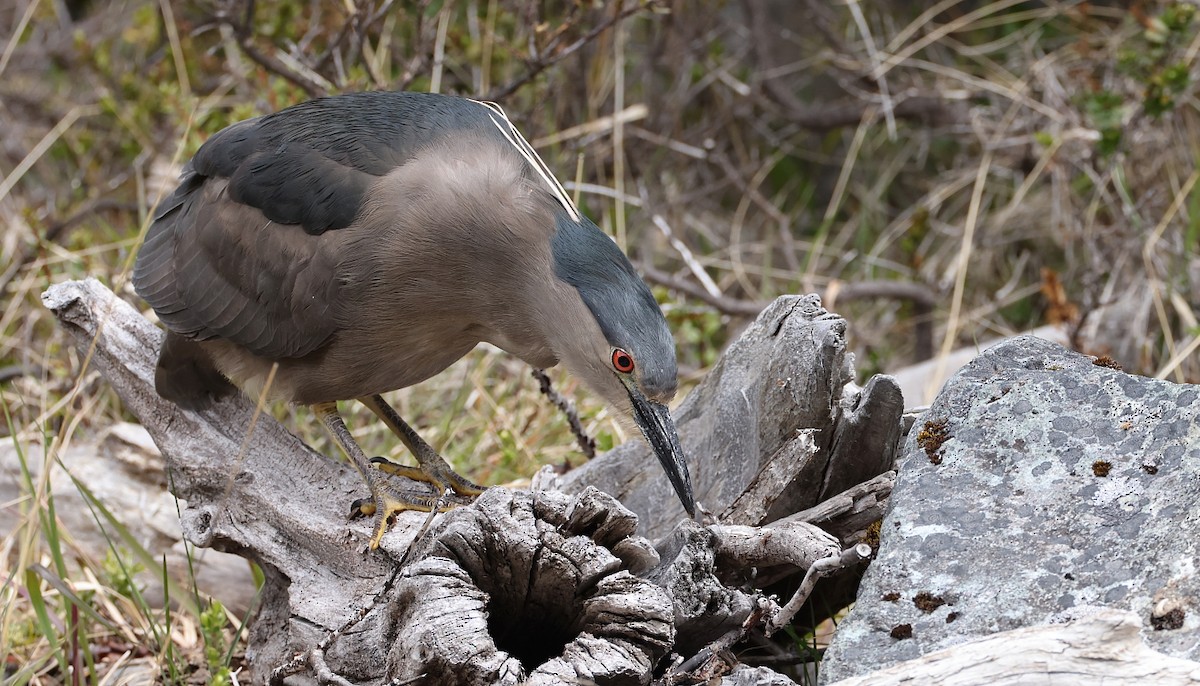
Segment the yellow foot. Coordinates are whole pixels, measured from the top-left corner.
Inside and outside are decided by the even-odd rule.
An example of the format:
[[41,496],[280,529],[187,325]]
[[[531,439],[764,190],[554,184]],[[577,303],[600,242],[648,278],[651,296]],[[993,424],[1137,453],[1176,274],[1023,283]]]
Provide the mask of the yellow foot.
[[352,508],[352,516],[359,515],[374,516],[374,530],[369,546],[373,550],[378,548],[384,535],[390,527],[399,513],[406,511],[415,511],[428,512],[435,507],[438,500],[437,497],[404,499],[392,494],[380,492],[372,498],[356,500]]
[[442,512],[470,503],[474,496],[444,495],[419,495],[402,494],[386,490],[386,486],[377,479],[369,483],[375,496],[357,499],[351,504],[350,519],[374,516],[374,530],[370,544],[370,549],[377,549],[383,536],[394,522],[395,516],[404,511],[428,512],[437,507]]
[[455,472],[439,456],[435,463],[428,468],[400,465],[382,457],[374,457],[369,460],[379,470],[389,474],[429,483],[438,491],[451,490],[458,495],[472,497],[479,495],[485,488],[463,477]]

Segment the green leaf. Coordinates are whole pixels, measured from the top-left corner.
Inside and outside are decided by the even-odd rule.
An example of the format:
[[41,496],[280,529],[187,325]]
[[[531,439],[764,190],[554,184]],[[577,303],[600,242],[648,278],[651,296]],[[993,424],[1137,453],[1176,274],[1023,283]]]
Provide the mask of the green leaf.
[[606,452],[612,450],[614,443],[614,438],[612,434],[607,432],[600,432],[595,438],[597,451],[602,452]]

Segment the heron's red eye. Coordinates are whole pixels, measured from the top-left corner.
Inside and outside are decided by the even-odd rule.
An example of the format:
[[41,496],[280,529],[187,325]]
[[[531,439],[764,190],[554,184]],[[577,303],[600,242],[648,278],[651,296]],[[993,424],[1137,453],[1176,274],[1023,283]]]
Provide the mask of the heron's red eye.
[[623,349],[617,348],[612,352],[612,363],[617,372],[628,373],[633,371],[635,366],[633,358]]

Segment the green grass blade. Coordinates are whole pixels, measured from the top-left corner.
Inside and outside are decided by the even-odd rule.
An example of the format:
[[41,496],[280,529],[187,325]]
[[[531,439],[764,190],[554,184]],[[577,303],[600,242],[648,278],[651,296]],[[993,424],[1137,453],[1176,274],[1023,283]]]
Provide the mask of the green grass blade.
[[[159,566],[159,560],[141,545],[138,540],[126,526],[116,518],[108,508],[98,499],[90,488],[71,473],[65,466],[59,464],[92,510],[93,517],[117,558],[124,565],[116,547],[116,543],[109,535],[110,528],[116,534],[120,543],[126,547],[146,569],[153,569]],[[176,581],[166,578],[164,580],[165,588],[175,595],[189,613],[198,614],[199,607]]]
[[101,615],[85,600],[75,593],[63,579],[41,564],[34,564],[28,569],[35,573],[58,591],[62,596],[90,618],[99,623],[114,633],[119,633],[119,629],[107,619]]
[[[48,545],[54,565],[61,576],[67,576],[67,567],[61,551],[61,543],[57,525],[53,496],[50,486],[50,478],[48,474],[43,474],[47,486],[45,494],[46,502],[45,508],[39,508],[37,513],[43,537]],[[2,404],[7,427],[14,445],[24,485],[35,505],[40,502],[38,488],[28,464],[27,456],[21,446],[8,404],[6,402]],[[44,435],[43,440],[44,456],[49,454],[48,446]]]
[[32,569],[27,569],[25,575],[26,590],[36,617],[39,629],[50,645],[51,652],[57,661],[60,671],[64,676],[68,672],[66,657],[62,650],[62,645],[60,637],[51,620],[49,609],[41,592],[38,574]]

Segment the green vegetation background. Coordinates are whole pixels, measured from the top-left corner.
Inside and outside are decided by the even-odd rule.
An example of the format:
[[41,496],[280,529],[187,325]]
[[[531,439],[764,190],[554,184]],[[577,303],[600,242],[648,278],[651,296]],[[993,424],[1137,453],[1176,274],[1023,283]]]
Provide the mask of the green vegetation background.
[[[685,387],[699,379],[756,308],[778,294],[815,291],[850,321],[860,376],[891,371],[989,338],[1058,323],[1084,352],[1114,356],[1128,371],[1189,382],[1200,380],[1200,247],[1196,78],[1200,36],[1193,3],[976,1],[841,3],[795,0],[589,1],[485,0],[236,2],[228,0],[17,0],[0,7],[0,385],[10,451],[19,456],[18,500],[2,504],[18,524],[4,535],[4,580],[0,630],[6,680],[15,683],[114,683],[115,665],[143,661],[171,682],[231,679],[242,620],[182,580],[174,581],[176,613],[158,608],[139,593],[160,552],[117,545],[99,561],[80,554],[56,517],[49,479],[70,479],[55,463],[58,452],[128,417],[115,397],[64,341],[37,298],[49,283],[94,275],[143,308],[128,285],[129,268],[155,201],[170,190],[180,165],[207,137],[230,123],[324,94],[367,89],[430,90],[498,100],[594,219],[625,247],[652,282],[676,333]],[[564,421],[539,395],[526,369],[494,350],[481,349],[433,381],[395,396],[399,410],[460,468],[486,484],[526,478],[540,465],[581,461]],[[579,401],[585,425],[605,448],[626,438],[600,407],[560,373],[558,387]],[[368,451],[399,457],[399,450],[379,426],[360,414],[350,421]],[[280,406],[274,411],[327,455],[337,452],[304,411]],[[120,540],[123,526],[97,509],[94,516]]]

